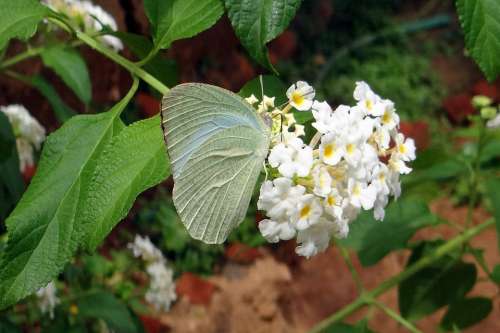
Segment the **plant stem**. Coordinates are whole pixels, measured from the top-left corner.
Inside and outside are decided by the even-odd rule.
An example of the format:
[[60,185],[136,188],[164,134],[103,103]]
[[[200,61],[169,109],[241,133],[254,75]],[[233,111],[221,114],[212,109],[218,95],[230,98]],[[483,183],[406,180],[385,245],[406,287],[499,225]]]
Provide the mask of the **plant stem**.
[[346,248],[341,245],[337,243],[337,245],[339,248],[341,254],[348,268],[355,283],[359,294],[362,294],[364,289],[362,281],[353,264],[348,251]]
[[93,38],[87,34],[83,32],[76,30],[76,37],[82,41],[86,44],[105,56],[112,60],[126,69],[132,74],[137,76],[150,85],[159,92],[164,95],[169,91],[169,88],[146,71],[141,68],[134,63],[123,57],[117,53],[109,49]]
[[474,158],[471,174],[470,185],[470,194],[465,227],[467,228],[472,223],[473,211],[475,206],[477,202],[478,193],[477,189],[478,185],[478,180],[480,172],[481,160],[481,156],[484,138],[485,130],[484,121],[481,119],[479,119],[479,134],[478,138],[476,154]]
[[467,230],[462,234],[448,241],[431,253],[419,260],[411,266],[397,275],[386,280],[375,288],[361,296],[340,310],[319,323],[308,332],[310,333],[320,333],[329,326],[344,319],[346,317],[364,306],[371,300],[386,292],[424,268],[438,260],[448,253],[460,246],[466,243],[471,239],[495,223],[494,219],[490,219],[485,222]]
[[390,317],[401,324],[411,332],[414,333],[422,333],[422,331],[421,331],[410,322],[405,319],[400,315],[390,308],[384,304],[375,300],[371,300],[370,303],[373,304],[380,309]]

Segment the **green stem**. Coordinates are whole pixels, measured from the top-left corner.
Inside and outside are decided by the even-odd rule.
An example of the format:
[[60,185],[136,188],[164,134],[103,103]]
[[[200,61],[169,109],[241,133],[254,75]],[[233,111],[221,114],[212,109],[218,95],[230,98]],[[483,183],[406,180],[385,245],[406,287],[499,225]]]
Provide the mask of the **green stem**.
[[169,88],[162,83],[153,76],[134,63],[123,57],[117,53],[109,49],[93,38],[87,34],[80,31],[76,31],[76,37],[95,50],[112,60],[126,69],[132,74],[135,75],[150,85],[159,92],[164,95],[169,91]]
[[494,218],[489,220],[470,229],[450,240],[431,253],[419,260],[411,266],[397,275],[386,280],[375,288],[361,296],[334,314],[319,323],[308,332],[311,333],[319,333],[323,331],[331,325],[342,320],[349,315],[366,305],[370,300],[375,298],[396,286],[401,282],[407,279],[419,271],[438,260],[450,252],[464,244],[477,235],[495,223]]
[[477,203],[478,195],[477,186],[478,188],[478,180],[480,172],[481,160],[481,156],[484,138],[485,130],[484,121],[481,119],[479,119],[479,133],[477,145],[477,149],[476,154],[474,158],[470,182],[470,195],[465,226],[467,228],[472,222],[473,212],[474,208]]
[[355,282],[359,294],[362,294],[364,289],[362,281],[353,264],[348,251],[346,248],[341,245],[337,243],[338,248],[339,246],[340,252],[350,272],[354,282]]
[[410,322],[405,319],[400,315],[390,308],[384,304],[375,300],[371,300],[370,303],[373,304],[380,309],[390,317],[401,324],[411,332],[414,333],[422,333],[422,331],[421,331]]

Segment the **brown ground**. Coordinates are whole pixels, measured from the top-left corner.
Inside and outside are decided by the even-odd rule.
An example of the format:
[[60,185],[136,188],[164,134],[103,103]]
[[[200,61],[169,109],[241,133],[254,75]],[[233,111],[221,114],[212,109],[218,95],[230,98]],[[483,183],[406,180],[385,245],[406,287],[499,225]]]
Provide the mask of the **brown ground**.
[[[216,291],[209,305],[205,307],[201,305],[192,306],[184,297],[173,307],[172,311],[161,318],[162,322],[168,325],[174,333],[206,332],[211,333],[301,332],[305,332],[322,319],[335,312],[355,299],[357,292],[349,272],[336,248],[331,248],[327,251],[309,260],[295,260],[289,265],[272,257],[269,252],[250,266],[244,266],[233,264],[226,266],[221,274],[210,279],[216,286]],[[355,265],[367,289],[373,288],[387,278],[400,272],[403,268],[409,254],[406,250],[390,254],[373,267],[363,269],[353,253]],[[484,249],[486,261],[490,267],[499,262],[498,250],[496,246],[495,230],[491,228],[474,239],[473,244]],[[448,200],[442,199],[431,204],[433,211],[443,217],[460,224],[464,223],[466,208],[452,206]],[[374,310],[369,315],[371,328],[378,332],[408,332],[380,311]],[[494,299],[494,310],[485,321],[470,328],[465,332],[500,333],[500,323],[497,319],[500,313],[500,303],[498,297]],[[453,237],[455,231],[451,227],[439,226],[438,228],[422,230],[415,235],[415,239],[430,239],[440,236],[447,238]],[[445,310],[441,310],[433,315],[418,322],[417,326],[424,332],[434,332]],[[477,283],[471,294],[492,297],[498,294],[498,289],[493,283],[485,281]],[[378,299],[397,311],[397,290],[393,289]],[[478,209],[474,214],[474,223],[479,223],[489,216],[482,210]],[[354,322],[364,317],[368,312],[362,310],[348,318],[346,322]],[[479,279],[485,278],[485,273],[478,267]],[[289,251],[289,256],[295,256]]]

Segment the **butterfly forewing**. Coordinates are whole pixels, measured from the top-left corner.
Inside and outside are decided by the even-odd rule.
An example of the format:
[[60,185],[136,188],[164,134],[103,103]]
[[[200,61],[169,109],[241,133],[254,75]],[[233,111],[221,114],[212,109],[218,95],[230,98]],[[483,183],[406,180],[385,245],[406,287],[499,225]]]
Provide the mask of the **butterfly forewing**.
[[190,83],[175,87],[162,99],[162,126],[170,159],[174,181],[173,200],[178,213],[191,236],[208,243],[222,243],[227,237],[231,230],[242,221],[246,213],[254,187],[266,156],[269,144],[269,130],[255,110],[239,96],[231,92],[211,85]]

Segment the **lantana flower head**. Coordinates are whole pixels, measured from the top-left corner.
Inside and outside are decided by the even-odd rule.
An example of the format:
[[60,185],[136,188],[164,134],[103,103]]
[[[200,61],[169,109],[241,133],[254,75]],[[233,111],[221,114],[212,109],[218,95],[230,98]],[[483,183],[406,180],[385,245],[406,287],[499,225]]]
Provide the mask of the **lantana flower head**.
[[[325,101],[314,100],[314,90],[307,82],[299,81],[287,90],[288,103],[281,109],[269,103],[269,96],[260,102],[253,96],[247,99],[249,104],[256,105],[259,113],[266,112],[271,113],[273,138],[266,165],[266,174],[272,178],[263,182],[257,206],[269,217],[260,222],[259,229],[264,237],[271,243],[296,237],[298,245],[295,252],[301,256],[310,257],[326,249],[332,237],[342,238],[347,237],[350,223],[364,210],[373,210],[374,219],[383,220],[390,196],[397,198],[401,194],[400,175],[412,172],[407,163],[415,159],[415,145],[413,140],[399,133],[399,119],[393,102],[377,95],[366,82],[357,82],[353,94],[356,102],[354,106],[341,105],[334,109]],[[309,144],[304,142],[304,130],[297,124],[291,112],[293,108],[300,111],[311,110],[314,120],[311,126],[317,130]]]

